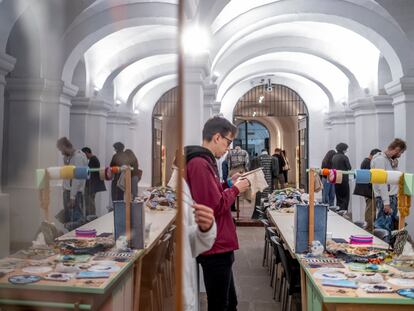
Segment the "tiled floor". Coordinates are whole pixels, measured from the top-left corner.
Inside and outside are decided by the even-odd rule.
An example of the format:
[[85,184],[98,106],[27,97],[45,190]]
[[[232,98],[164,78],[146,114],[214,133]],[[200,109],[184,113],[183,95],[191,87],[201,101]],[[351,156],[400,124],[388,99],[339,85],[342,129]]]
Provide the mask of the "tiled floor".
[[[267,269],[262,267],[262,260],[264,237],[264,228],[250,227],[238,227],[237,229],[239,240],[240,248],[236,253],[236,260],[233,269],[235,275],[238,298],[239,303],[238,308],[239,311],[275,311],[280,310],[280,304],[275,302],[272,298],[272,289],[269,284],[270,278]],[[201,298],[201,311],[207,311],[205,293]]]

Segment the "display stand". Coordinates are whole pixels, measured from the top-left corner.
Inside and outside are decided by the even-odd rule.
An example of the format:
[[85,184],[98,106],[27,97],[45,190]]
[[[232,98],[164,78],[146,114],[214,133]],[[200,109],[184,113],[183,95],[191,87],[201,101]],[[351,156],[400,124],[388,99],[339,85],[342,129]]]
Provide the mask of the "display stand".
[[311,244],[314,239],[314,178],[315,170],[311,168],[308,173],[309,175],[309,216],[308,225],[309,229],[308,238],[308,244],[311,245]]

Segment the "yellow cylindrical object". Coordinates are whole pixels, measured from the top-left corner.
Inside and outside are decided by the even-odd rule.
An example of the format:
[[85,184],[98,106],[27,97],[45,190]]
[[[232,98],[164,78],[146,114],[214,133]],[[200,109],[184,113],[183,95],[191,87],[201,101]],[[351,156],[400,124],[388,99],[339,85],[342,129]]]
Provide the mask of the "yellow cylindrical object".
[[74,178],[74,174],[75,166],[71,165],[65,165],[67,166],[62,166],[60,169],[60,178],[63,179],[72,179]]
[[370,170],[371,174],[371,183],[374,184],[385,184],[387,180],[387,171],[386,171],[382,169],[372,169]]

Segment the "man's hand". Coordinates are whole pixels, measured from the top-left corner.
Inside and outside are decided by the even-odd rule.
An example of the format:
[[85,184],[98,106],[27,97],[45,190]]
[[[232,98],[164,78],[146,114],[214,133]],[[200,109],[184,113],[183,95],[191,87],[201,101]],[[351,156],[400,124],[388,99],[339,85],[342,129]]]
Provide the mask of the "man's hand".
[[235,184],[241,175],[242,174],[238,172],[234,174],[231,176],[232,183]]
[[215,219],[214,216],[214,211],[210,207],[200,204],[194,204],[192,206],[194,210],[195,221],[199,227],[202,232],[206,232],[210,230],[213,224]]
[[388,215],[390,215],[392,212],[392,210],[389,204],[384,204],[384,209],[383,209],[385,214]]
[[68,203],[68,207],[70,208],[74,208],[75,206],[75,199],[70,199]]
[[239,179],[234,185],[237,189],[238,187],[239,192],[242,193],[248,190],[250,186],[250,183],[248,179],[244,178],[245,179]]

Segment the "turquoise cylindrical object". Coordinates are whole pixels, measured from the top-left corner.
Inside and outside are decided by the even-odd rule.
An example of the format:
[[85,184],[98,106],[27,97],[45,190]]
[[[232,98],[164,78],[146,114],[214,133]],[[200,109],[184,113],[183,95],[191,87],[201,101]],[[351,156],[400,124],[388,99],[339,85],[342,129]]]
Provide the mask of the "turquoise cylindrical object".
[[369,184],[371,180],[371,174],[370,170],[362,169],[358,169],[356,170],[355,171],[356,183],[363,184]]
[[85,166],[79,166],[81,167],[76,167],[74,173],[74,178],[77,179],[88,179],[89,177],[89,167]]

